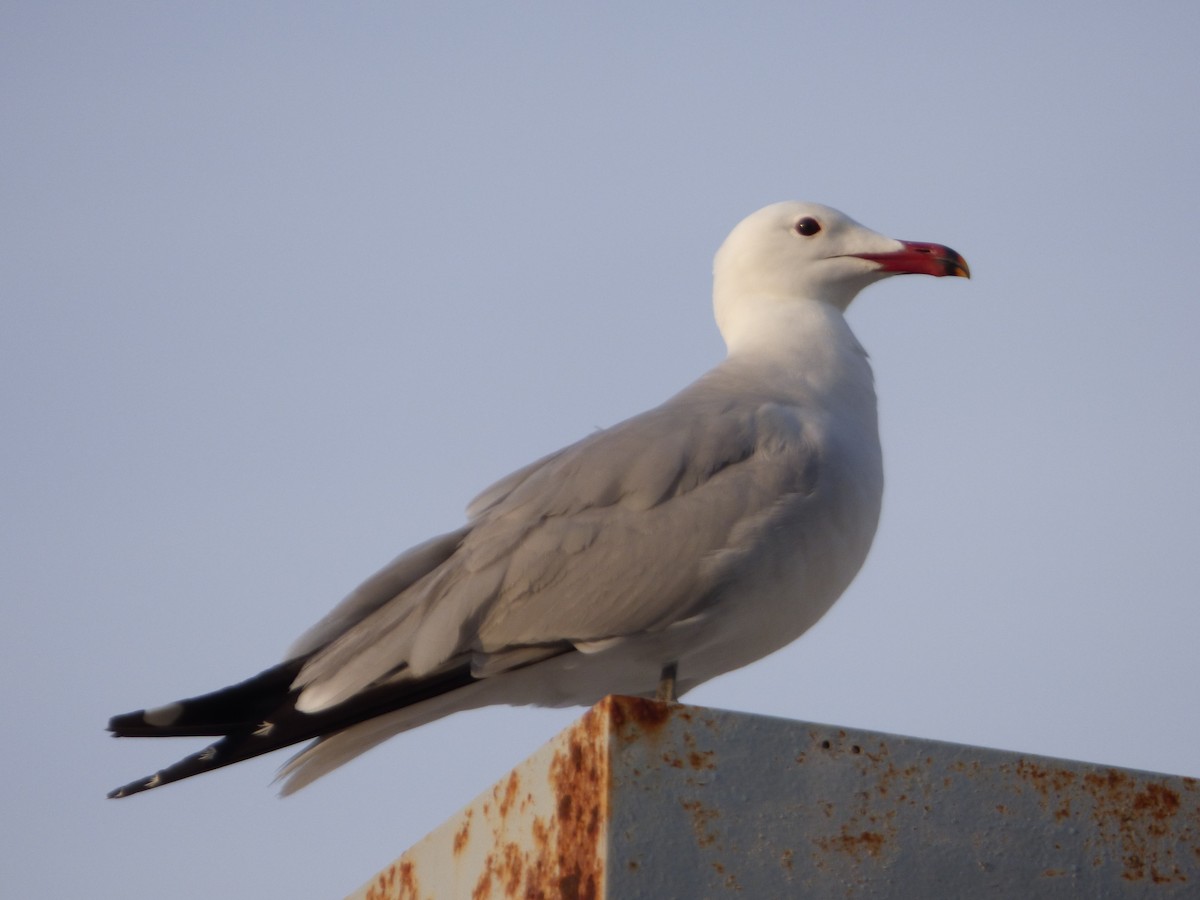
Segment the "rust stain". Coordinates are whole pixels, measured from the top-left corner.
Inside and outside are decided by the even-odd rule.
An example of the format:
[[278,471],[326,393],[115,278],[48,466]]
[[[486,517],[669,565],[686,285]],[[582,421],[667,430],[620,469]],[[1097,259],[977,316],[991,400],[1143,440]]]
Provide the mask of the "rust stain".
[[694,769],[698,770],[702,769],[713,770],[717,767],[714,760],[715,754],[713,751],[697,751],[693,750],[688,753],[688,763]]
[[365,894],[365,900],[419,900],[420,893],[412,862],[401,859],[378,873],[375,879],[368,887]]
[[737,883],[736,875],[727,871],[725,866],[719,862],[711,862],[711,867],[718,876],[723,876],[723,886],[736,892],[742,892],[742,887]]
[[[549,788],[554,800],[553,809],[537,816],[526,812],[534,802],[533,793],[524,790],[516,771],[497,785],[491,794],[496,815],[496,846],[487,856],[470,896],[475,900],[490,900],[494,897],[551,900],[596,900],[603,891],[603,862],[599,847],[608,813],[608,763],[606,751],[610,708],[608,699],[588,713],[560,739],[564,742],[551,756],[548,775]],[[527,816],[506,827],[503,820],[515,809]],[[517,840],[505,840],[507,835],[514,835]]]
[[[1093,866],[1102,866],[1107,858],[1120,862],[1122,879],[1132,882],[1147,880],[1156,884],[1184,883],[1189,879],[1175,861],[1175,845],[1193,846],[1200,837],[1200,805],[1186,809],[1178,791],[1166,783],[1138,778],[1128,772],[1116,769],[1105,769],[1080,775],[1069,770],[1020,759],[1013,769],[1015,775],[1030,784],[1040,797],[1041,805],[1060,822],[1086,816],[1091,819],[1100,846],[1092,861]],[[1182,779],[1185,790],[1191,789],[1187,779]]]
[[1113,835],[1119,847],[1123,866],[1122,878],[1128,881],[1148,880],[1157,884],[1187,882],[1187,877],[1174,861],[1174,832],[1177,828],[1193,842],[1200,836],[1200,806],[1194,809],[1185,817],[1181,816],[1182,803],[1178,792],[1165,784],[1153,781],[1140,783],[1127,773],[1116,769],[1087,774],[1083,780],[1084,788],[1094,802],[1093,817],[1102,834]]
[[520,888],[524,870],[524,856],[517,842],[507,842],[503,848],[503,868],[508,877],[504,884],[505,897],[516,897]]
[[[823,801],[816,807],[837,831],[809,838],[815,847],[811,862],[817,869],[826,870],[834,855],[848,856],[857,863],[865,859],[893,855],[897,850],[896,816],[901,805],[916,806],[921,796],[928,796],[930,789],[930,766],[917,763],[898,768],[892,761],[887,742],[880,741],[877,746],[846,742],[846,733],[840,730],[827,736],[810,732],[813,748],[819,748],[853,766],[862,775],[861,790],[836,802]],[[885,808],[879,806],[879,800],[885,800]]]
[[608,696],[601,703],[601,707],[610,718],[614,729],[624,739],[629,739],[629,727],[633,726],[648,735],[654,735],[662,730],[677,705],[643,698],[626,696]]
[[456,857],[461,855],[469,841],[472,815],[473,815],[473,808],[468,808],[461,827],[456,832],[453,839],[453,853]]
[[717,768],[715,751],[699,749],[696,738],[690,729],[682,734],[683,741],[687,749],[686,763],[693,771],[714,770]]
[[[667,766],[678,769],[688,768],[694,771],[711,771],[717,768],[715,751],[698,749],[696,745],[696,738],[689,732],[684,732],[682,737],[687,749],[684,755],[668,752],[661,753],[661,760]],[[693,780],[689,777],[688,784],[695,784]]]
[[494,867],[494,855],[489,853],[485,859],[484,866],[479,878],[472,892],[472,900],[486,900],[491,897],[492,876]]
[[497,810],[502,820],[507,817],[513,806],[520,788],[520,777],[517,771],[513,770],[503,781],[503,789],[499,783],[493,790],[493,796],[497,802]]
[[699,801],[680,801],[681,805],[691,816],[698,846],[703,847],[711,846],[717,842],[719,836],[710,827],[711,823],[721,815],[718,810],[707,807]]
[[871,763],[862,763],[859,768],[864,777],[874,777],[874,791],[882,799],[894,798],[894,804],[905,804],[915,807],[918,802],[918,797],[928,797],[932,790],[931,773],[919,764],[909,764],[899,769],[890,759],[890,752],[886,744],[881,741],[876,752],[864,751],[864,755]]
[[553,821],[548,823],[537,855],[524,882],[524,897],[536,897],[593,900],[600,895],[603,883],[603,862],[599,850],[602,829],[607,817],[607,760],[603,751],[605,728],[603,717],[588,715],[572,734],[564,751],[556,753],[550,764],[550,783],[558,800]]
[[[692,709],[678,704],[627,696],[609,696],[598,706],[610,719],[613,731],[621,742],[630,743],[645,739],[654,740],[661,737],[672,718],[690,724],[695,721]],[[678,735],[687,749],[682,753],[667,748],[658,756],[662,764],[671,768],[698,771],[714,770],[716,766],[716,752],[698,748],[695,734],[689,729],[681,729]]]
[[819,848],[827,852],[837,852],[847,854],[857,859],[865,855],[876,857],[880,855],[887,839],[881,832],[862,830],[856,834],[851,832],[848,826],[843,825],[841,831],[838,835],[813,839]]
[[1044,766],[1022,757],[1016,764],[1014,771],[1016,776],[1028,782],[1040,796],[1043,807],[1049,811],[1053,801],[1056,801],[1056,807],[1052,813],[1057,821],[1063,821],[1071,817],[1071,790],[1077,779],[1077,774],[1069,770]]
[[886,743],[881,741],[875,754],[864,749],[862,753],[873,763],[879,764],[891,754]]
[[1027,759],[1023,758],[1016,763],[1015,770],[1016,775],[1030,782],[1042,796],[1048,796],[1051,791],[1061,792],[1073,785],[1077,778],[1076,773],[1066,769],[1044,766]]
[[1163,785],[1151,783],[1142,791],[1135,794],[1132,805],[1136,814],[1148,817],[1147,832],[1155,836],[1164,836],[1169,833],[1171,819],[1178,813],[1180,806],[1179,794]]

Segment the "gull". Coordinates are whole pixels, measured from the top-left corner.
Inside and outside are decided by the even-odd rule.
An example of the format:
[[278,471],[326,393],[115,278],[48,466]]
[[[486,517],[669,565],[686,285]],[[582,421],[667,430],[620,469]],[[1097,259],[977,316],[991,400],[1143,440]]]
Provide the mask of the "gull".
[[810,628],[842,594],[862,566],[876,532],[884,483],[873,377],[867,356],[843,316],[860,289],[894,274],[970,277],[964,258],[943,245],[896,240],[872,231],[829,206],[788,201],[765,207],[738,223],[715,255],[713,305],[728,355],[716,367],[664,403],[531,463],[486,489],[469,505],[467,525],[409,548],[364,582],[292,646],[284,661],[243,682],[205,695],[114,717],[108,729],[118,737],[209,736],[219,740],[173,765],[109,793],[127,796],[304,741],[312,742],[281,768],[282,794],[291,793],[392,736],[456,712],[493,704],[551,706],[591,705],[610,693],[674,700],[705,681],[779,650]]

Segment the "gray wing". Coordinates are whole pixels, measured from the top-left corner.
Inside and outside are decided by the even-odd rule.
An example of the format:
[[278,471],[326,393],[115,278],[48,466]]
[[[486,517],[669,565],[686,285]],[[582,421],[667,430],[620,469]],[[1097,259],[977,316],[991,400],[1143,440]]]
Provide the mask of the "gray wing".
[[315,651],[347,631],[381,606],[399,596],[413,584],[452,556],[462,540],[470,530],[469,526],[453,532],[437,536],[404,552],[357,588],[289,648],[287,658],[296,659]]
[[352,595],[297,646],[306,649],[330,641],[307,661],[296,683],[306,689],[301,706],[307,710],[326,708],[399,671],[416,678],[470,657],[478,670],[490,674],[577,646],[662,628],[702,610],[734,559],[766,528],[787,498],[813,491],[819,462],[812,430],[801,409],[765,400],[732,400],[703,380],[664,405],[576,443],[517,472],[485,491],[470,507],[474,517],[468,528],[437,538],[401,556]]

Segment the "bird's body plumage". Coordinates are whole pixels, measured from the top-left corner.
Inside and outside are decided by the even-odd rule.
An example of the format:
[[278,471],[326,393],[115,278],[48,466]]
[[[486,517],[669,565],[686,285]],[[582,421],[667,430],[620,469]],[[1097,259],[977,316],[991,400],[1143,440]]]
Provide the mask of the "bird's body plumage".
[[[456,711],[497,703],[557,706],[591,703],[610,693],[653,695],[665,666],[676,665],[678,693],[783,647],[811,627],[842,593],[864,562],[880,515],[882,468],[872,374],[865,353],[842,317],[845,307],[861,287],[887,274],[886,263],[912,246],[875,234],[825,206],[777,203],[743,221],[717,255],[714,304],[730,353],[717,367],[663,404],[537,461],[484,490],[469,507],[468,525],[408,550],[370,578],[293,646],[285,663],[227,691],[112,720],[117,735],[216,734],[223,740],[172,768],[114,793],[124,795],[309,738],[318,739],[283,768],[292,791],[390,736]],[[966,274],[956,254],[941,274]],[[801,234],[799,221],[817,222],[816,235]],[[922,257],[900,271],[925,271]]]

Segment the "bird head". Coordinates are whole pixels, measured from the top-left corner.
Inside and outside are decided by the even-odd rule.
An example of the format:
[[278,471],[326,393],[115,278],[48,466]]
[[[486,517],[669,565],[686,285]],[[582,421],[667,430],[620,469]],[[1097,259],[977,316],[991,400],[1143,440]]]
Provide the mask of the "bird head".
[[739,222],[719,249],[714,260],[714,302],[719,326],[726,338],[747,309],[799,301],[816,301],[830,304],[844,311],[860,290],[871,283],[896,274],[970,277],[966,262],[958,253],[942,245],[893,239],[868,229],[839,211],[823,205],[801,202],[782,202],[761,209]]

